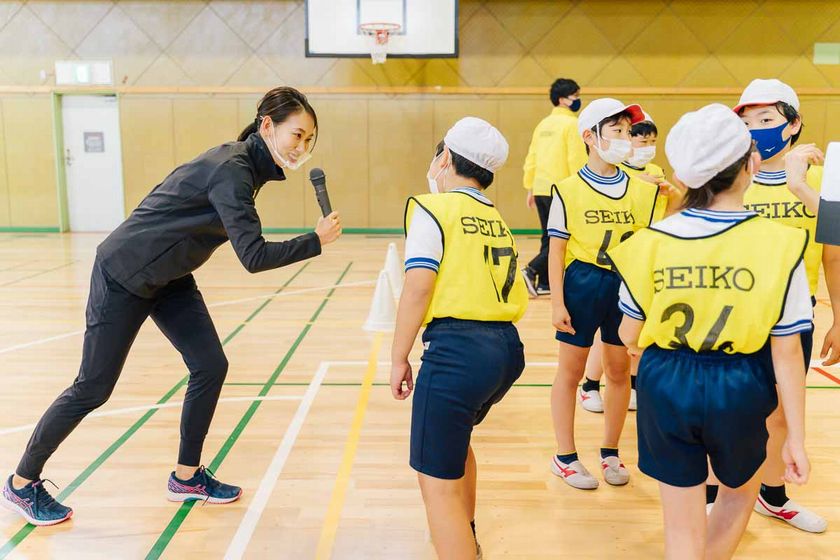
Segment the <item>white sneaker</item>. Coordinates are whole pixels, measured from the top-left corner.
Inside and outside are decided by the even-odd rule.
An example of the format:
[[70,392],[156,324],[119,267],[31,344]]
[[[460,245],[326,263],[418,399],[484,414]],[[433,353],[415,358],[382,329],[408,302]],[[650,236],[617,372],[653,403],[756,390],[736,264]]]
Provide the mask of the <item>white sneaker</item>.
[[711,513],[714,506],[714,503],[707,503],[706,506],[706,514],[708,517]]
[[801,530],[812,533],[821,533],[825,531],[827,527],[827,521],[815,513],[801,506],[792,500],[788,500],[782,507],[776,507],[769,504],[759,495],[757,498],[754,508],[756,512],[764,516],[782,520],[795,527]]
[[601,463],[603,471],[604,478],[607,483],[614,486],[619,486],[626,485],[629,481],[630,476],[629,472],[619,458],[614,456],[609,456],[602,459]]
[[635,389],[631,389],[631,393],[630,398],[628,409],[630,411],[636,411],[637,409],[637,393]]
[[552,457],[551,470],[553,474],[563,479],[569,485],[577,489],[590,490],[596,489],[599,485],[598,480],[594,478],[578,459],[569,464],[563,463],[555,455]]
[[578,399],[582,407],[589,412],[598,413],[603,413],[604,410],[603,405],[603,401],[599,391],[593,390],[584,392],[581,386],[578,390]]

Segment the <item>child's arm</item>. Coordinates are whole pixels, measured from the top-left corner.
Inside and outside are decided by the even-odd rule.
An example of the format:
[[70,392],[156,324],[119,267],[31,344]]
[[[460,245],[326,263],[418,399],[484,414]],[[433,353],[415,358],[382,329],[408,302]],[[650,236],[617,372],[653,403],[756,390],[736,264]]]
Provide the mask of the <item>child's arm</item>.
[[[429,306],[437,277],[437,272],[424,268],[413,268],[406,272],[404,285],[399,304],[392,347],[391,358],[392,364],[390,381],[392,393],[395,399],[404,400],[410,395],[413,389],[413,377],[408,358]],[[402,388],[405,381],[406,389]]]
[[822,164],[824,160],[823,152],[813,144],[805,144],[794,148],[784,156],[785,168],[789,189],[814,215],[818,214],[820,195],[807,184],[806,177],[809,164]]
[[550,237],[548,266],[552,308],[552,324],[557,331],[575,334],[568,311],[565,306],[563,289],[564,285],[565,261],[568,240],[558,237]]
[[824,245],[822,259],[826,282],[831,302],[833,317],[833,325],[826,334],[820,355],[820,359],[826,359],[830,349],[832,353],[822,365],[830,366],[840,362],[840,246]]
[[638,342],[639,336],[644,325],[644,321],[637,320],[625,314],[619,327],[619,335],[621,340],[628,349],[628,354],[634,357],[640,356],[642,351],[638,346]]
[[805,399],[805,375],[802,348],[799,333],[787,336],[771,336],[771,349],[774,369],[787,425],[788,434],[783,451],[783,455],[786,465],[784,480],[791,483],[802,484],[807,482],[811,470],[804,443],[805,437],[804,415]]

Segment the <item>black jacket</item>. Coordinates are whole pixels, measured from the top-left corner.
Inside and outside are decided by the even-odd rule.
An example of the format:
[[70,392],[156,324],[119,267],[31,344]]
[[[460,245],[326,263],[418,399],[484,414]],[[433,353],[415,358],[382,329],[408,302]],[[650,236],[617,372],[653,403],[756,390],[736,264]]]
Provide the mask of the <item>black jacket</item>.
[[189,274],[203,264],[220,245],[230,240],[236,254],[246,269],[251,273],[274,269],[321,254],[320,240],[314,232],[283,242],[268,242],[264,239],[254,200],[261,187],[269,180],[285,180],[282,169],[276,166],[264,141],[256,132],[242,142],[227,143],[212,149],[190,162],[178,167],[142,201],[132,214],[98,246],[97,255],[109,277],[139,297],[153,297],[157,290],[174,280]]

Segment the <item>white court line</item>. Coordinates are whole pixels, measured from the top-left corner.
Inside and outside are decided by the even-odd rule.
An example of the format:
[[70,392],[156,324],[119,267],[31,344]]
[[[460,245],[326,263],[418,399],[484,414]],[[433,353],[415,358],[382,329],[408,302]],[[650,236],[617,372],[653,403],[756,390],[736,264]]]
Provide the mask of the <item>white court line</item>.
[[84,330],[65,333],[58,335],[12,346],[6,348],[0,349],[0,355],[18,350],[27,348],[49,342],[66,338],[84,333]]
[[[93,418],[115,416],[135,412],[169,408],[176,408],[181,406],[184,401],[175,401],[161,404],[148,405],[124,408],[92,413],[87,415],[86,418]],[[257,397],[230,397],[218,399],[218,403],[240,402],[263,401],[297,401],[303,398],[299,396],[259,396]],[[28,424],[22,426],[0,429],[0,436],[15,433],[30,431],[35,428],[36,424]]]
[[224,557],[225,560],[236,560],[241,559],[252,537],[258,523],[282,473],[285,464],[294,446],[299,433],[330,366],[331,362],[321,362],[306,391],[290,424],[287,429],[265,474],[230,544]]
[[[283,292],[267,294],[234,300],[224,301],[208,305],[208,308],[214,308],[248,302],[257,300],[284,297],[313,292],[339,288],[354,287],[376,284],[373,280],[342,284],[336,284]],[[15,345],[0,349],[0,355],[42,344],[82,334],[86,331],[78,330]]]

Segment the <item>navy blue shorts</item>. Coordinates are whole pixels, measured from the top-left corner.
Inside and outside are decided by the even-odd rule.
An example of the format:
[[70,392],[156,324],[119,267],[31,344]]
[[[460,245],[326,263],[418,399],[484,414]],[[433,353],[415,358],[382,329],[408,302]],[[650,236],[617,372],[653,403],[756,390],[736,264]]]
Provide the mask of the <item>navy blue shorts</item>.
[[699,353],[686,349],[666,350],[651,345],[642,354],[636,386],[638,403],[637,420],[639,459],[639,469],[656,480],[676,487],[692,487],[704,483],[708,476],[707,455],[716,475],[722,484],[732,488],[740,487],[752,478],[765,460],[767,438],[766,419],[777,406],[776,390],[758,355],[727,355],[719,352]]
[[623,315],[618,306],[619,297],[620,277],[614,272],[583,261],[573,261],[566,269],[564,279],[564,296],[565,304],[571,318],[571,322],[576,334],[556,332],[556,340],[580,347],[592,347],[596,331],[600,328],[602,341],[607,344],[623,346],[618,331]]
[[517,330],[511,323],[471,321],[447,318],[433,320],[427,327],[423,335],[425,350],[415,386],[412,409],[410,448],[410,466],[418,472],[440,479],[458,479],[464,476],[466,459],[473,427],[483,420],[492,406],[500,401],[521,374],[525,367],[524,349]]

